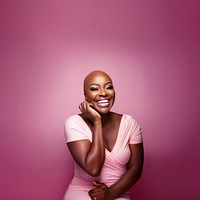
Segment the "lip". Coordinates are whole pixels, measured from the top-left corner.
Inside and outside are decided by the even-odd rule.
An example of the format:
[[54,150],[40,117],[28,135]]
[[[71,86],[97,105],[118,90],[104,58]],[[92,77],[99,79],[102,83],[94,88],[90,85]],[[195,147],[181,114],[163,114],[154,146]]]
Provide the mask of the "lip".
[[105,98],[101,98],[101,99],[96,100],[96,102],[98,106],[103,108],[111,106],[110,105],[110,99]]
[[106,100],[110,101],[110,99],[108,98],[100,98],[96,100],[96,102]]

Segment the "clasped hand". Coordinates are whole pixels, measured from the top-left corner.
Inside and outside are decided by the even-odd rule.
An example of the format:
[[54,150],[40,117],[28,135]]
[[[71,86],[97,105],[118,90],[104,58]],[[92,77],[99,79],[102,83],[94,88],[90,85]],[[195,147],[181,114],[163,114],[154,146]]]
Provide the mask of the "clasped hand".
[[112,196],[111,191],[110,191],[108,186],[106,184],[102,183],[98,183],[94,181],[94,185],[97,186],[88,192],[88,193],[92,200],[112,200]]

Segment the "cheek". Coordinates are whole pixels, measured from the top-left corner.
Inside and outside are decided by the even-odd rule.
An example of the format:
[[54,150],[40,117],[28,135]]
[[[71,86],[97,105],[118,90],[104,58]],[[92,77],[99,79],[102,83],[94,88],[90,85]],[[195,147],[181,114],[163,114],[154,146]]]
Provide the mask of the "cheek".
[[85,100],[89,101],[93,99],[94,99],[94,95],[89,92],[88,91],[85,95]]
[[112,97],[113,95],[113,104],[115,101],[115,93],[114,91]]
[[112,97],[115,98],[115,92],[114,90],[111,94]]

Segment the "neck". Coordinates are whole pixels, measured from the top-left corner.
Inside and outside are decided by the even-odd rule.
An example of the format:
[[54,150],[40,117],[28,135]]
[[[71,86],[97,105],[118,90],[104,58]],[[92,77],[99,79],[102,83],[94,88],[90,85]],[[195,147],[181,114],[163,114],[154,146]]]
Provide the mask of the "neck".
[[111,119],[112,113],[113,112],[109,112],[105,114],[101,114],[101,117],[102,125],[104,125]]

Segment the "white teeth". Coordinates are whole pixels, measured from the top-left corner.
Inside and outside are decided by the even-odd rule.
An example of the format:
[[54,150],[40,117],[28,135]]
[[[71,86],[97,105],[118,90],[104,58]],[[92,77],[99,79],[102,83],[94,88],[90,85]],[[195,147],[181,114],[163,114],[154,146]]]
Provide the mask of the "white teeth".
[[108,100],[100,100],[96,102],[99,104],[102,103],[108,103],[110,101]]

